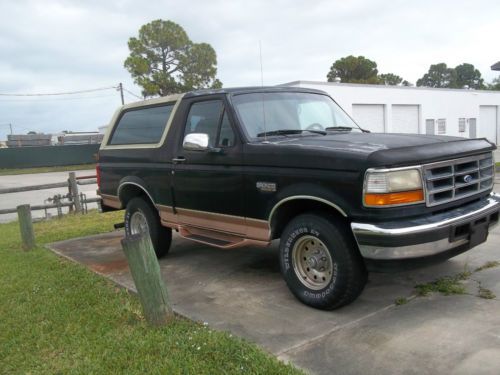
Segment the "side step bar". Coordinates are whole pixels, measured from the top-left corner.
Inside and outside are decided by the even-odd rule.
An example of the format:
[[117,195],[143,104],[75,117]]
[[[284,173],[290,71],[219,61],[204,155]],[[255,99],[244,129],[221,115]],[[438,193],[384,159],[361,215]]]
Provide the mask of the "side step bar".
[[262,247],[267,247],[270,242],[248,239],[240,235],[226,233],[193,227],[183,226],[179,226],[176,228],[178,231],[180,236],[186,239],[211,246],[224,249],[229,249],[252,245]]
[[211,238],[200,235],[194,234],[190,234],[192,235],[182,236],[185,238],[194,241],[202,243],[211,244],[209,245],[218,247],[222,248],[226,248],[229,247],[234,244],[234,243],[227,241]]

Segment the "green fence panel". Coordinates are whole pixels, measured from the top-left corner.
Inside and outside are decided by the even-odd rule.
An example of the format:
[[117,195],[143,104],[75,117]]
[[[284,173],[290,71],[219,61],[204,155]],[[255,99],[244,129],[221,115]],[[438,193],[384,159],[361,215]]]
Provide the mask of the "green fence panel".
[[100,146],[99,144],[85,144],[83,145],[72,145],[52,146],[28,147],[8,148],[0,149],[0,168],[30,168],[35,167],[58,166],[94,163],[96,162],[96,155]]

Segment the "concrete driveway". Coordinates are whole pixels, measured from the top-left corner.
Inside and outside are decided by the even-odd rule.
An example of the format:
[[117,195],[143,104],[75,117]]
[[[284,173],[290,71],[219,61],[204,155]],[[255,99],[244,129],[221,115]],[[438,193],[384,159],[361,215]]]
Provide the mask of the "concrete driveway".
[[[491,233],[487,243],[442,264],[409,272],[388,274],[371,273],[366,289],[357,301],[339,310],[328,312],[315,310],[300,303],[291,295],[280,275],[277,244],[269,248],[247,248],[225,251],[190,242],[176,236],[170,254],[159,262],[176,312],[194,320],[206,322],[213,328],[229,331],[259,344],[282,360],[289,361],[311,373],[322,374],[499,374],[500,365],[500,267],[494,267],[473,273],[465,283],[468,294],[449,296],[435,294],[425,297],[415,297],[414,285],[430,282],[445,275],[454,275],[468,269],[472,271],[490,261],[500,261],[500,226]],[[124,256],[120,247],[121,231],[108,234],[61,242],[49,246],[57,253],[83,264],[126,288],[134,291],[134,285]],[[479,286],[499,296],[490,300],[478,297]],[[406,304],[397,306],[393,303],[400,297],[410,298]]]

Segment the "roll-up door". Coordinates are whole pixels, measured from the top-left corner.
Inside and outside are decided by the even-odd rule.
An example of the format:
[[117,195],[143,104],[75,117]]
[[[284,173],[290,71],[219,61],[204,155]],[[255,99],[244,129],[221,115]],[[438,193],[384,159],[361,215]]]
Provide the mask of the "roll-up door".
[[478,131],[478,137],[485,137],[492,142],[497,143],[497,106],[480,106],[480,113]]
[[397,133],[406,133],[419,134],[419,109],[418,105],[392,105],[392,132]]
[[373,132],[384,132],[384,105],[374,104],[353,104],[352,108],[353,110],[353,117],[360,126],[365,129],[369,130]]

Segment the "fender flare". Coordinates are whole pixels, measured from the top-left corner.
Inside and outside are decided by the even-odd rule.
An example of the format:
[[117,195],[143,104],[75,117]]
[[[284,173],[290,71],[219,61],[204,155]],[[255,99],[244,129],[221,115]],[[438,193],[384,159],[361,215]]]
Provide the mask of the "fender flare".
[[123,188],[128,185],[132,185],[137,187],[143,191],[148,197],[153,205],[156,205],[155,201],[145,186],[145,184],[140,178],[134,177],[125,177],[125,178],[121,180],[117,190],[117,195],[123,205],[122,199],[120,195]]
[[269,224],[271,224],[274,215],[279,207],[283,204],[290,201],[295,200],[310,200],[319,202],[327,205],[333,208],[339,212],[342,216],[347,217],[347,215],[343,209],[334,203],[326,199],[314,196],[306,195],[295,195],[284,198],[274,205],[269,215],[268,220]]

